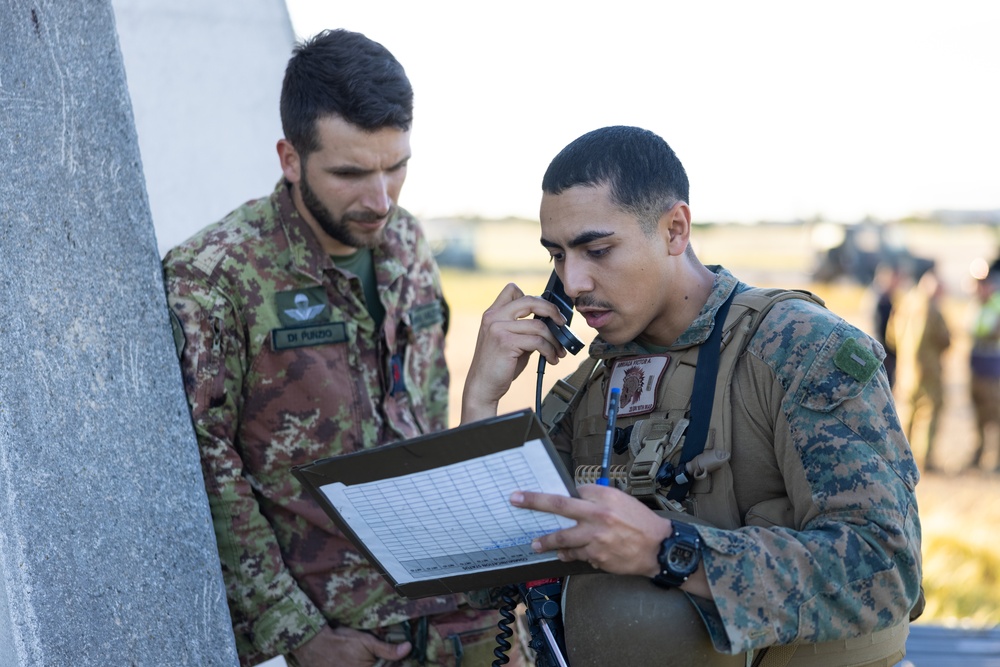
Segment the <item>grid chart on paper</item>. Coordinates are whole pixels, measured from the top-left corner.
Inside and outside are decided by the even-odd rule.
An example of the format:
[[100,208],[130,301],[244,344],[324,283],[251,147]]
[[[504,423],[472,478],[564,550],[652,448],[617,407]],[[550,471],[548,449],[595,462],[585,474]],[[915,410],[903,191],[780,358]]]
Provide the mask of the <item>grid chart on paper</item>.
[[487,461],[477,460],[396,479],[370,483],[346,489],[347,497],[378,539],[395,554],[403,567],[414,577],[447,575],[551,558],[551,554],[535,554],[529,546],[533,538],[566,527],[557,516],[513,508],[508,500],[514,490],[537,490],[539,485],[530,467],[517,450],[511,450]]

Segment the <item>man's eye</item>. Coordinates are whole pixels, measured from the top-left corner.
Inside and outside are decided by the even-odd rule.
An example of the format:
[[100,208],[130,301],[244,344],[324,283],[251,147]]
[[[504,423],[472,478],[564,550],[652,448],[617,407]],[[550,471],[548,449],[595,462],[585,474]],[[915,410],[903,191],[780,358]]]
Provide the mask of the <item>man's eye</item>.
[[588,250],[588,255],[595,258],[604,256],[610,251],[610,247],[605,247],[601,248],[597,248]]

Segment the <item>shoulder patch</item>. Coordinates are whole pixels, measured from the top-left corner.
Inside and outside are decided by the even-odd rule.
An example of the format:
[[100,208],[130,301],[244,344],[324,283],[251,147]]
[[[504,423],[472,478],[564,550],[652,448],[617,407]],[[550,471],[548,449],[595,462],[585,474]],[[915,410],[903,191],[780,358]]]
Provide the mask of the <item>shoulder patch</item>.
[[855,338],[848,338],[841,344],[834,357],[834,362],[836,366],[862,384],[866,383],[875,375],[881,363],[874,354],[867,348],[859,344]]

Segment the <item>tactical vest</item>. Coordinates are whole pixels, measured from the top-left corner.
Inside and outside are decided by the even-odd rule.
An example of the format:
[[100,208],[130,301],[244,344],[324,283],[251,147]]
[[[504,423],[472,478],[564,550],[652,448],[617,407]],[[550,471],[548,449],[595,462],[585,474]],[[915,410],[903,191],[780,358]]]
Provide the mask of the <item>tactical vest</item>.
[[[767,312],[776,304],[789,298],[804,299],[825,306],[820,298],[806,291],[752,288],[736,295],[723,325],[719,365],[705,449],[685,467],[691,482],[689,493],[681,502],[667,498],[667,491],[656,479],[661,467],[678,464],[688,427],[699,345],[669,352],[670,359],[657,390],[657,401],[653,412],[619,419],[617,425],[621,430],[618,452],[610,469],[611,484],[645,502],[655,510],[686,513],[718,528],[735,529],[745,525],[794,527],[791,503],[787,497],[764,501],[741,516],[737,505],[729,460],[732,446],[731,389],[736,365]],[[591,358],[583,363],[573,375],[555,385],[542,405],[542,421],[552,432],[558,431],[561,421],[571,414],[576,484],[593,483],[600,473],[607,427],[605,400],[609,370],[602,361]],[[746,658],[755,667],[891,667],[904,657],[909,620],[896,626],[857,638],[813,644],[800,643],[771,647]]]

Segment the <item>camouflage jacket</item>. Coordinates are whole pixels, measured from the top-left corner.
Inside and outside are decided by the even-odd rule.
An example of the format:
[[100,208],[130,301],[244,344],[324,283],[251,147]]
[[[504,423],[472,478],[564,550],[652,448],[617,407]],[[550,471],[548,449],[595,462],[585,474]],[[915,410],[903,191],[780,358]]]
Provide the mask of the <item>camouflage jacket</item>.
[[[843,371],[842,354],[851,352],[875,363],[885,354],[878,342],[810,300],[790,299],[773,305],[736,363],[731,388],[731,468],[735,501],[742,525],[727,527],[695,526],[703,541],[703,560],[714,602],[691,596],[701,610],[716,649],[727,654],[792,642],[816,643],[867,634],[903,622],[919,595],[921,576],[920,529],[914,490],[919,474],[897,418],[887,378],[881,367],[871,376]],[[573,465],[595,464],[588,441],[603,437],[604,421],[580,413],[605,403],[608,376],[597,373],[586,390],[605,394],[597,402],[585,398],[554,441],[559,450],[573,454]],[[732,291],[748,289],[722,267],[713,267],[717,274],[713,293],[695,321],[666,352],[668,356],[705,342],[712,329],[716,312]],[[635,343],[612,347],[598,337],[591,345],[590,355],[607,361],[651,354]],[[783,507],[782,524],[758,521],[753,513],[759,508],[771,508],[775,500]],[[601,423],[601,433],[587,433],[583,424]],[[666,385],[656,390],[659,402],[671,388]],[[613,463],[628,463],[627,455],[617,457]]]
[[385,318],[380,331],[366,309],[360,279],[337,269],[295,207],[283,181],[269,198],[251,201],[168,253],[164,260],[165,282],[179,346],[183,378],[193,416],[241,661],[246,665],[289,650],[310,639],[329,619],[364,630],[457,607],[455,598],[401,599],[337,529],[289,471],[293,466],[446,428],[448,375],[443,353],[447,316],[437,266],[415,218],[400,210],[387,226],[385,241],[372,252]]

